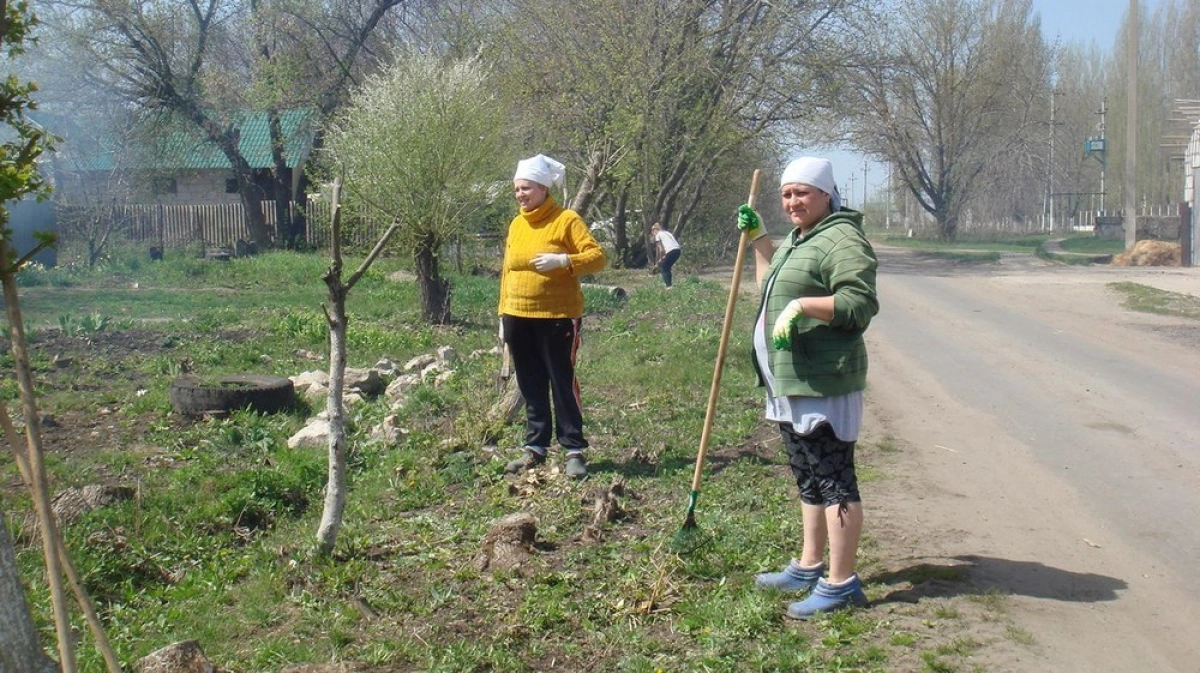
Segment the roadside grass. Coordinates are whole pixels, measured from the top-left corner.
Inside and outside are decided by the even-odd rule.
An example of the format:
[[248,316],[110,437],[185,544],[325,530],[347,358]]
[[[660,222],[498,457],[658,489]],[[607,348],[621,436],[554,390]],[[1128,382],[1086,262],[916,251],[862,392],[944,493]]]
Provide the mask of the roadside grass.
[[1124,240],[1117,239],[1102,238],[1090,235],[1079,235],[1066,238],[1060,244],[1063,250],[1072,253],[1104,255],[1105,254],[1115,255],[1125,251]]
[[981,234],[972,236],[963,235],[953,242],[927,238],[910,237],[875,231],[871,233],[872,240],[879,240],[882,244],[932,252],[978,251],[997,252],[1011,252],[1032,253],[1052,237],[1045,234],[1024,235],[1018,236],[1008,234],[991,236]]
[[1200,298],[1188,294],[1172,292],[1132,282],[1109,283],[1108,286],[1124,295],[1123,305],[1130,309],[1143,312],[1184,317],[1194,320],[1200,320]]
[[[961,637],[962,614],[953,606],[902,605],[922,629],[898,626],[897,608],[888,602],[799,624],[781,618],[789,597],[754,590],[752,575],[787,562],[802,536],[794,490],[773,429],[761,421],[761,400],[748,359],[753,300],[739,300],[696,515],[706,544],[688,554],[673,553],[670,542],[683,524],[728,291],[718,283],[683,274],[669,293],[643,271],[608,270],[590,281],[627,288],[626,302],[590,287],[578,370],[588,422],[591,478],[570,482],[558,471],[561,455],[533,474],[506,478],[502,468],[522,439],[520,422],[503,427],[494,445],[486,445],[481,420],[495,400],[495,277],[454,276],[453,326],[422,325],[416,287],[395,260],[381,260],[350,296],[350,365],[365,368],[386,357],[400,364],[448,344],[461,355],[456,375],[445,386],[422,385],[397,409],[373,400],[350,408],[349,500],[336,551],[329,557],[312,553],[325,482],[325,451],[287,448],[286,440],[316,408],[266,416],[246,411],[192,422],[172,415],[165,389],[183,369],[204,374],[247,372],[285,376],[327,367],[321,275],[329,262],[319,255],[271,253],[223,263],[171,256],[159,263],[114,263],[107,271],[49,270],[22,291],[22,307],[30,324],[39,407],[48,416],[96,424],[92,447],[47,448],[54,490],[100,482],[134,486],[136,498],[92,512],[63,530],[120,658],[127,664],[176,640],[197,639],[213,662],[235,671],[274,671],[295,663],[363,662],[380,670],[469,671],[605,670],[620,671],[893,671],[920,655],[926,670],[958,670],[980,644]],[[539,520],[536,554],[519,569],[488,574],[473,565],[482,538],[496,519],[522,510]],[[48,644],[54,632],[38,546],[25,541],[18,556],[39,627]],[[888,588],[871,583],[887,554],[867,532],[862,573],[872,600],[884,600]],[[904,452],[897,438],[861,445],[864,483],[884,478],[871,459]],[[0,471],[5,512],[28,510],[10,458],[2,457]],[[398,445],[370,439],[368,430],[392,413],[407,432]],[[79,617],[81,671],[106,670]],[[616,521],[593,521],[597,494],[612,490],[622,508]],[[69,334],[57,329],[60,316],[112,316]],[[904,580],[965,583],[961,570]],[[83,349],[65,366],[53,358],[73,347]],[[6,350],[0,369],[12,370]]]
[[960,251],[922,251],[918,253],[920,256],[933,259],[942,259],[962,264],[987,263],[992,263],[1000,261],[1002,254],[998,251],[984,251],[962,250]]
[[[1111,256],[1124,251],[1123,242],[1099,238],[1091,234],[1073,234],[1062,237],[1058,235],[1040,234],[1017,236],[1006,235],[961,237],[953,242],[876,233],[872,236],[886,245],[904,247],[916,250],[921,256],[952,261],[962,264],[998,262],[1002,253],[1033,254],[1041,258],[1072,265],[1083,265],[1107,262]],[[1046,243],[1057,239],[1060,252],[1050,250]]]

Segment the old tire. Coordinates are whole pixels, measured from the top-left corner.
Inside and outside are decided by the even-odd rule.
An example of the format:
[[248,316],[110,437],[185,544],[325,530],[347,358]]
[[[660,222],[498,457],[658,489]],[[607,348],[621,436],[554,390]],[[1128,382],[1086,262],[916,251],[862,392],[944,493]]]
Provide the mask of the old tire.
[[194,376],[179,377],[170,385],[169,398],[175,412],[189,416],[198,416],[247,408],[264,413],[273,413],[290,409],[297,401],[293,382],[288,378],[260,375],[228,375],[212,380],[203,380]]

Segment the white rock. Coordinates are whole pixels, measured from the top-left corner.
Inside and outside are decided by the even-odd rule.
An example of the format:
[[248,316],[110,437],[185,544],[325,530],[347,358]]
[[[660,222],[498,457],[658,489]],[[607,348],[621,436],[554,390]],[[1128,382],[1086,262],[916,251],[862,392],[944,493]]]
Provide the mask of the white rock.
[[327,448],[331,431],[329,422],[325,420],[316,420],[311,422],[294,435],[288,441],[289,448]]

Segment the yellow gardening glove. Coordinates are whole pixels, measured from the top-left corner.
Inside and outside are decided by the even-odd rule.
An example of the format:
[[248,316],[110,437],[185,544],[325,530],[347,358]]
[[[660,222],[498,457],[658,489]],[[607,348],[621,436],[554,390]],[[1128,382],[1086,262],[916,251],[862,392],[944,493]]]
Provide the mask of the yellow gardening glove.
[[803,314],[800,299],[795,299],[788,303],[775,322],[771,334],[773,346],[778,350],[786,350],[790,348],[791,344],[792,329],[795,323]]

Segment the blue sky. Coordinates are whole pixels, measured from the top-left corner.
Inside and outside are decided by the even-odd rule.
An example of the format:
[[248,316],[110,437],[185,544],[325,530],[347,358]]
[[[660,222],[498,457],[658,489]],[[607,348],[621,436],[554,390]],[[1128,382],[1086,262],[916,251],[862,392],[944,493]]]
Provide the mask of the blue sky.
[[[1032,0],[1033,11],[1041,15],[1043,33],[1048,40],[1054,40],[1057,34],[1065,42],[1074,42],[1086,45],[1094,41],[1096,46],[1103,51],[1111,50],[1130,5],[1129,0]],[[1140,6],[1141,20],[1146,20],[1158,6],[1162,4],[1161,0],[1142,0]]]
[[[1112,48],[1129,7],[1129,0],[1032,0],[1032,11],[1040,16],[1044,36],[1051,41],[1058,37],[1065,43],[1094,44],[1100,51],[1108,51]],[[857,153],[829,150],[813,150],[814,155],[819,153],[833,161],[838,187],[853,208],[861,208],[863,201],[863,175],[864,157]],[[882,189],[886,174],[882,164],[867,162],[867,199],[874,198],[876,191]],[[1146,20],[1158,7],[1164,4],[1164,0],[1141,0],[1140,9],[1142,21]]]

